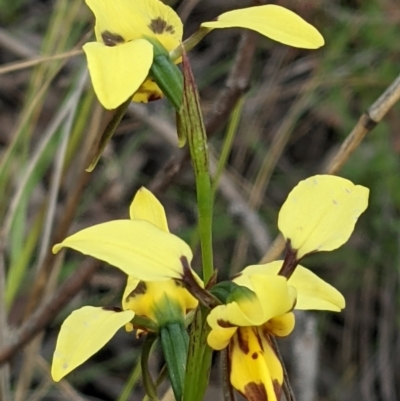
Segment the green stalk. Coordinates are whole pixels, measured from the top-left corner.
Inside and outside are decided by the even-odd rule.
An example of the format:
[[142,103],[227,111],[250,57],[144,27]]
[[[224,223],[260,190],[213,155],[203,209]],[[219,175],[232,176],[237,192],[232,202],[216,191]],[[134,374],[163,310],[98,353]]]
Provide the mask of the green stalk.
[[[203,278],[206,284],[213,276],[214,271],[213,264],[212,233],[213,197],[209,167],[209,157],[206,133],[203,120],[198,92],[187,56],[183,50],[182,56],[184,83],[182,107],[177,116],[178,137],[182,140],[187,139],[196,180],[199,234],[201,243]],[[212,351],[206,342],[209,328],[206,322],[208,311],[205,307],[201,306],[196,311],[194,321],[191,327],[190,339],[183,397],[183,401],[201,401],[207,388],[211,363]]]
[[193,323],[190,330],[190,340],[188,352],[188,356],[183,397],[183,401],[202,401],[208,385],[210,370],[211,366],[212,350],[207,344],[206,340],[209,333],[210,329],[206,321],[208,310],[204,306],[200,306],[196,311]]
[[212,234],[212,221],[213,207],[212,203],[213,195],[209,172],[201,172],[196,178],[197,201],[198,205],[199,221],[199,230],[201,245],[203,268],[203,279],[206,284],[214,272],[213,263]]
[[214,273],[213,260],[212,236],[213,195],[209,167],[209,157],[206,133],[203,120],[198,92],[187,56],[183,52],[183,66],[184,84],[182,108],[177,115],[179,137],[187,139],[196,180],[197,200],[199,217],[199,231],[202,255],[203,279],[206,284]]

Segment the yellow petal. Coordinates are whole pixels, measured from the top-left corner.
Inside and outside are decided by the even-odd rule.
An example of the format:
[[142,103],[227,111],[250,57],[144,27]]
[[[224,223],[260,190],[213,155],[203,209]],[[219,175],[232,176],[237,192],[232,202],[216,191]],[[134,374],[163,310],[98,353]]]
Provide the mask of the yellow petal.
[[290,312],[281,316],[275,317],[271,319],[263,325],[262,329],[267,331],[267,332],[272,334],[277,337],[285,337],[289,335],[293,331],[295,324],[295,318],[294,313]]
[[324,43],[324,39],[317,29],[308,23],[295,13],[287,9],[277,5],[264,5],[255,7],[240,9],[227,12],[221,15],[214,21],[202,23],[201,26],[209,29],[240,27],[250,29],[258,32],[263,35],[281,43],[295,47],[313,49],[321,47]]
[[311,252],[324,251],[330,251],[338,248],[348,240],[354,229],[357,219],[367,208],[369,192],[368,188],[354,184],[349,180],[339,177],[327,175],[317,175],[300,182],[290,193],[279,212],[278,227],[286,239],[290,240],[292,248],[297,251],[298,259]]
[[140,282],[132,277],[128,277],[127,284],[122,301],[123,309],[129,309],[133,311],[138,315],[147,317],[157,323],[157,312],[165,301],[167,299],[172,303],[179,306],[183,317],[187,312],[197,307],[198,301],[183,287],[181,283],[175,280],[169,280],[161,282]]
[[234,280],[237,284],[245,286],[254,291],[255,297],[245,297],[233,302],[215,307],[209,314],[207,318],[207,322],[212,329],[208,337],[208,343],[211,348],[219,350],[225,348],[235,331],[233,327],[259,326],[265,323],[274,317],[280,316],[288,312],[293,308],[295,301],[295,295],[287,284],[286,278],[279,276],[251,275],[239,276]]
[[242,310],[247,316],[251,325],[257,326],[264,323],[274,317],[282,315],[292,310],[296,300],[296,293],[291,286],[288,285],[287,281],[284,277],[275,275],[271,276],[252,274],[253,275],[240,276],[232,280],[237,284],[246,286],[253,291],[256,295],[259,306],[257,310],[244,300],[238,302]]
[[68,237],[61,243],[53,246],[53,252],[57,253],[62,247],[68,247],[106,262],[120,269],[128,275],[144,281],[158,281],[172,278],[181,279],[183,272],[182,258],[186,258],[190,265],[192,258],[192,253],[188,245],[178,237],[162,230],[147,221],[139,220],[115,220],[90,227],[82,230]]
[[86,306],[71,313],[63,323],[58,337],[56,347],[53,358],[51,373],[53,380],[58,382],[66,375],[84,362],[98,351],[113,337],[117,330],[133,319],[134,315],[133,311],[121,311],[117,312],[94,307]]
[[295,309],[306,310],[324,310],[340,312],[341,310],[345,308],[345,300],[342,294],[332,286],[320,278],[310,270],[298,265],[295,271],[289,280],[289,284],[295,287],[298,293],[298,299]]
[[[345,300],[342,294],[332,286],[320,278],[310,270],[300,265],[298,265],[288,281],[288,285],[295,287],[297,294],[297,300],[295,309],[306,310],[326,310],[340,312],[345,306]],[[247,275],[262,274],[275,276],[279,271],[282,266],[283,261],[281,260],[266,264],[249,266],[242,271],[242,275]]]
[[230,377],[233,387],[238,391],[249,401],[277,401],[280,399],[281,387],[283,380],[283,372],[282,367],[268,339],[266,339],[261,331],[256,328],[249,328],[239,328],[230,346],[231,366],[231,372]]
[[97,40],[102,42],[102,33],[107,32],[119,35],[126,42],[145,37],[152,37],[158,39],[169,52],[178,46],[182,39],[183,29],[182,23],[178,16],[169,6],[165,5],[160,0],[114,0],[110,1],[98,0],[86,0],[87,4],[94,14],[96,18],[96,25],[95,29]]
[[107,109],[115,109],[135,93],[145,80],[147,76],[153,61],[153,47],[147,40],[140,39],[114,46],[109,46],[96,42],[87,43],[83,47],[87,57],[88,66],[94,90],[101,104]]
[[216,324],[209,333],[207,338],[207,342],[209,346],[213,349],[218,351],[224,349],[229,343],[237,330],[237,327],[223,327]]
[[130,206],[130,216],[131,220],[139,219],[140,220],[145,220],[153,224],[164,231],[169,232],[167,220],[164,208],[158,200],[150,191],[143,187],[137,191],[137,192]]

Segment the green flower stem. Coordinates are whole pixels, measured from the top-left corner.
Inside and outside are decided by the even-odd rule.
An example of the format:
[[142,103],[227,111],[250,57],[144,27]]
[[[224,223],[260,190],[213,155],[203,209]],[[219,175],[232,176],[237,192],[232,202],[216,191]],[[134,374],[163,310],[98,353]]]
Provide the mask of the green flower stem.
[[171,384],[176,400],[181,401],[183,396],[184,382],[186,368],[187,354],[189,339],[184,324],[180,322],[170,323],[160,328],[160,334],[161,342]]
[[[205,283],[214,277],[212,235],[213,196],[209,166],[209,157],[206,134],[200,104],[199,96],[187,56],[183,50],[182,56],[184,84],[182,107],[177,114],[178,135],[181,141],[187,139],[196,180],[197,199],[199,218],[199,231],[202,255],[203,278]],[[193,324],[192,323],[183,397],[183,401],[201,401],[207,387],[211,362],[212,351],[206,342],[209,328],[206,322],[206,318],[208,311],[205,307],[201,306],[197,309]]]
[[209,167],[209,156],[206,133],[200,105],[199,96],[189,62],[185,53],[183,55],[183,66],[184,84],[182,108],[178,115],[178,125],[179,137],[187,139],[196,180],[197,199],[199,218],[199,231],[202,254],[203,277],[205,284],[212,276],[214,271],[213,264],[212,233],[213,197]]
[[208,386],[209,376],[211,366],[212,350],[207,344],[206,340],[210,329],[206,321],[209,310],[203,306],[200,306],[196,311],[193,323],[190,330],[190,340],[188,353],[188,357],[184,387],[183,401],[202,401],[206,390]]
[[209,171],[199,173],[196,177],[197,198],[199,218],[199,231],[201,244],[203,268],[203,278],[206,284],[214,272],[213,263],[212,232],[212,224],[213,204],[212,206],[213,195]]

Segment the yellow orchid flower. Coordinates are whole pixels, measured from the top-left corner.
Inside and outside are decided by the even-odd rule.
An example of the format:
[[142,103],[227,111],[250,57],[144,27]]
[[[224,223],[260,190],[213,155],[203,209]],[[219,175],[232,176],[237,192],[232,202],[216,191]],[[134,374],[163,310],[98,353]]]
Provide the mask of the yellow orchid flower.
[[230,377],[232,386],[250,401],[262,400],[278,401],[283,381],[283,370],[279,360],[274,351],[269,336],[273,335],[281,337],[288,335],[294,329],[294,316],[292,312],[296,299],[296,291],[291,287],[283,276],[269,276],[256,274],[243,276],[232,281],[252,291],[236,298],[226,304],[215,307],[206,318],[211,330],[207,339],[209,346],[216,350],[220,350],[228,346]]
[[[99,234],[94,227],[88,232],[84,230],[68,238],[62,243],[54,247],[57,252],[61,247],[68,246],[104,260],[110,260],[123,271],[132,273],[127,280],[127,285],[122,300],[123,309],[86,306],[72,312],[62,324],[53,358],[51,374],[56,382],[79,366],[103,347],[123,325],[129,332],[133,327],[131,320],[135,317],[144,317],[153,321],[156,327],[165,325],[177,319],[181,321],[189,310],[196,308],[198,302],[183,286],[181,282],[177,280],[180,274],[172,274],[176,279],[169,279],[169,273],[173,270],[168,270],[164,277],[162,269],[172,260],[168,258],[161,264],[154,262],[153,254],[163,253],[166,248],[158,247],[157,240],[166,236],[154,237],[150,243],[146,245],[146,241],[140,243],[150,249],[141,249],[139,257],[143,265],[135,263],[135,250],[123,248],[128,243],[124,240],[118,245],[118,238],[109,244],[106,237],[98,243],[97,242],[107,230],[102,227]],[[149,223],[143,227],[153,227],[152,233],[162,232],[171,235],[174,239],[178,238],[169,233],[167,221],[163,207],[150,191],[142,187],[136,195],[130,207],[130,218],[132,223],[138,222]],[[119,233],[121,239],[127,234],[130,241],[136,242],[138,234],[132,236],[136,231],[136,226],[134,231],[128,229]],[[132,256],[131,263],[141,269],[126,269],[125,260]],[[163,281],[142,281],[144,277],[155,277]],[[187,247],[182,246],[186,253],[181,255],[190,259],[191,254],[187,252]],[[156,276],[153,272],[148,272],[148,268],[160,269]],[[180,245],[172,253],[182,245],[180,241],[171,241],[166,244],[171,245],[176,242]],[[111,226],[109,233],[116,234],[112,222],[110,222]],[[202,285],[201,280],[192,272],[198,283]],[[126,253],[125,257],[119,253]],[[149,238],[144,232],[145,238]],[[106,248],[99,252],[102,247]]]
[[[115,109],[132,96],[134,101],[146,102],[160,98],[163,94],[155,81],[149,76],[157,53],[156,48],[158,43],[167,53],[171,53],[181,45],[183,34],[183,25],[176,13],[168,6],[157,0],[86,0],[87,4],[94,14],[96,19],[95,29],[96,41],[85,44],[82,48],[86,54],[90,73],[94,89],[99,100],[106,109]],[[278,5],[264,5],[255,7],[227,12],[221,15],[213,21],[203,23],[198,33],[193,35],[193,39],[189,38],[186,46],[188,51],[212,29],[239,27],[250,29],[279,42],[296,47],[315,49],[323,45],[325,41],[317,30],[294,13]],[[174,62],[180,62],[179,58]]]
[[[339,312],[345,307],[345,299],[337,290],[306,268],[297,264],[303,257],[312,252],[334,250],[348,240],[360,215],[367,208],[369,190],[340,177],[325,175],[317,175],[302,181],[292,190],[279,212],[278,225],[288,243],[286,259],[262,265],[247,266],[232,282],[253,291],[253,296],[232,297],[225,305],[218,306],[211,311],[207,320],[211,328],[207,341],[213,349],[220,350],[228,346],[230,358],[230,379],[233,387],[250,401],[265,399],[276,401],[280,399],[281,386],[283,382],[283,373],[281,365],[270,343],[269,336],[286,336],[294,329],[294,319],[290,305],[302,310],[325,310]],[[296,304],[292,293],[296,294]]]
[[348,240],[360,215],[366,210],[368,203],[369,189],[359,185],[355,185],[350,181],[340,177],[329,175],[316,175],[301,181],[290,193],[280,210],[278,220],[279,229],[294,252],[298,261],[307,254],[322,251],[330,251],[338,248]]
[[280,399],[281,388],[283,381],[283,370],[279,360],[272,346],[269,336],[282,337],[289,335],[294,328],[295,320],[291,309],[340,311],[345,305],[344,298],[336,289],[302,266],[298,266],[294,273],[288,280],[282,276],[277,275],[284,261],[276,261],[271,263],[263,265],[248,266],[232,281],[238,285],[249,289],[253,292],[246,296],[236,297],[226,304],[218,306],[211,311],[207,319],[208,323],[211,328],[207,341],[210,347],[216,350],[220,350],[228,346],[230,359],[230,378],[232,386],[250,401],[265,399],[276,401]]

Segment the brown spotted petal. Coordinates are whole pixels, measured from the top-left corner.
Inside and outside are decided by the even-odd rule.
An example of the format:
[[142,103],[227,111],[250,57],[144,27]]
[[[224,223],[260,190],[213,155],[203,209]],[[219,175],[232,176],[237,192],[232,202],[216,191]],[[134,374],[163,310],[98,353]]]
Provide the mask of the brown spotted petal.
[[280,397],[283,380],[283,370],[279,360],[272,347],[269,338],[262,333],[258,328],[242,327],[237,330],[229,346],[230,356],[231,361],[230,366],[230,378],[232,386],[245,397],[248,401],[278,401]]
[[[86,0],[87,4],[95,16],[96,20],[95,31],[97,40],[106,44],[110,34],[114,37],[120,37],[126,42],[146,37],[156,39],[169,51],[175,49],[182,40],[183,28],[182,22],[173,9],[158,0],[114,0],[110,1],[98,0]],[[106,40],[103,39],[106,33]]]

